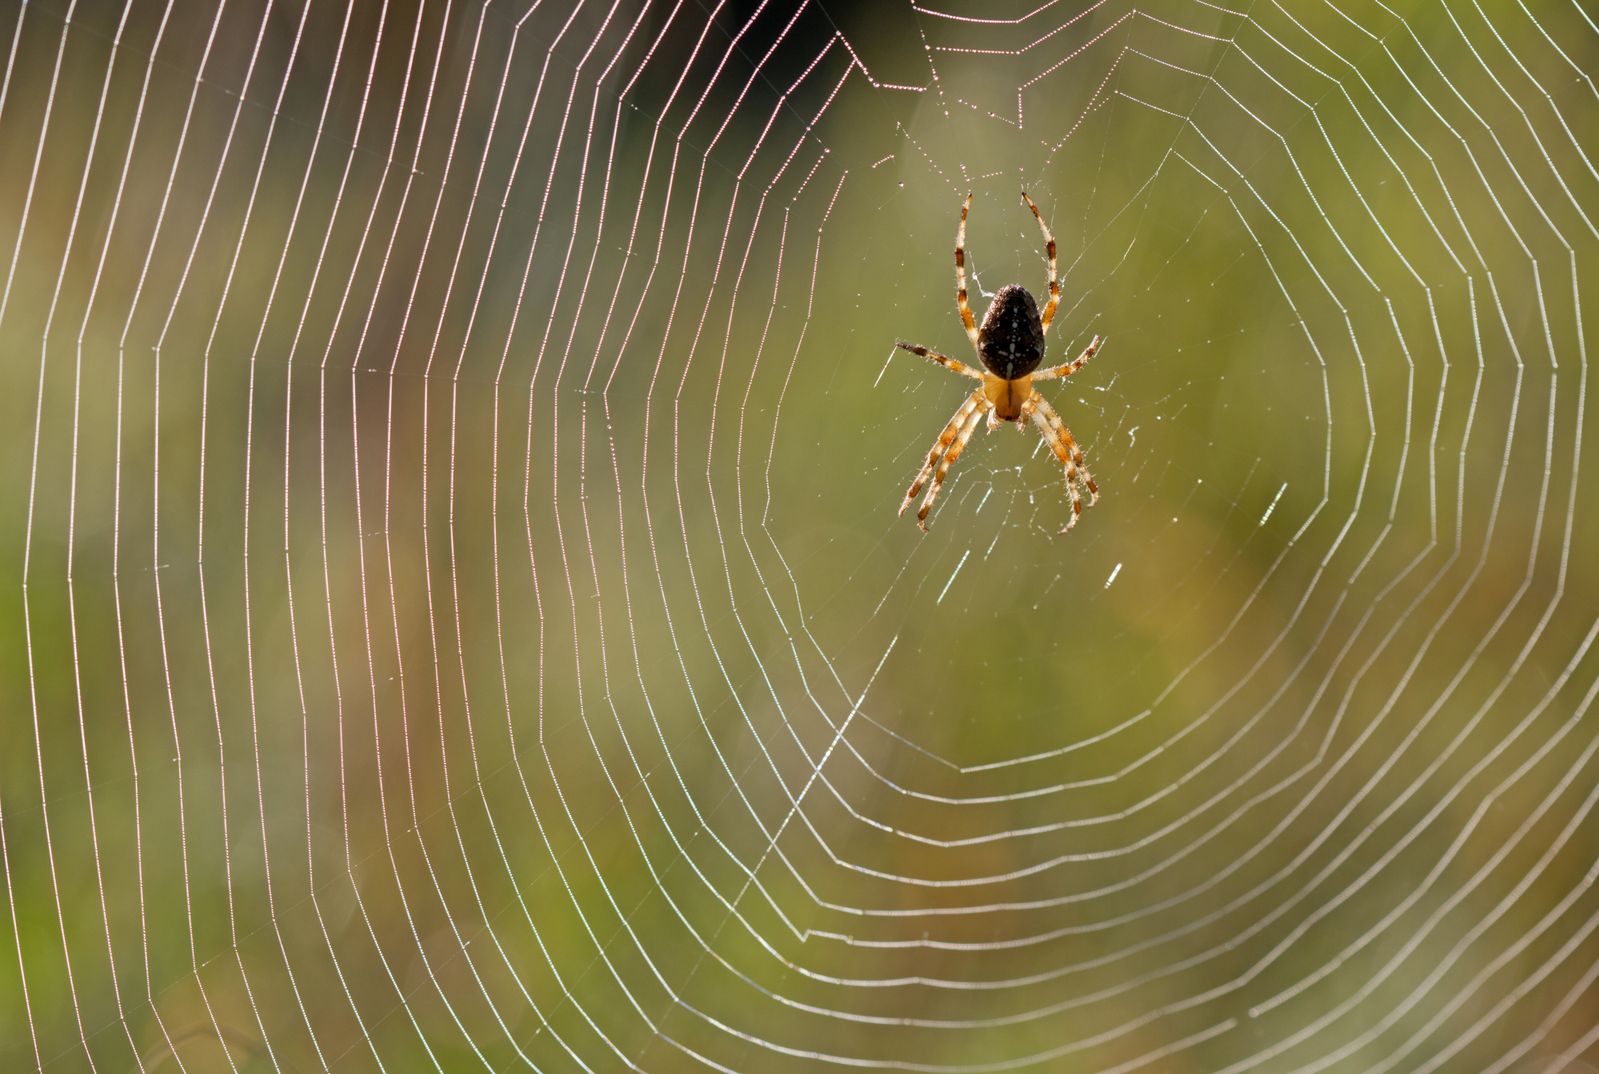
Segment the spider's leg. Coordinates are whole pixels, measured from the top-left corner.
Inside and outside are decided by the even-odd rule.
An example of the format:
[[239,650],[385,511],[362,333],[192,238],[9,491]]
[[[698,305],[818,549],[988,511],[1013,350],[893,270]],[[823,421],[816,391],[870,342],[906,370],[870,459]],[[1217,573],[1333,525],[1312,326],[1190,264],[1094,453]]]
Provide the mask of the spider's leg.
[[964,401],[943,430],[905,496],[898,513],[903,514],[923,488],[938,463],[975,413],[979,413],[986,400],[982,390],[978,389]]
[[1056,245],[1050,230],[1030,197],[1023,190],[1022,195],[1038,222],[1044,236],[1049,273],[1049,298],[1041,314],[1041,327],[1047,333],[1059,303],[1060,294],[1057,267]]
[[928,359],[960,375],[974,379],[981,380],[982,376],[981,372],[956,360],[930,350],[922,346],[902,341],[897,341],[896,346]]
[[926,520],[932,508],[949,469],[961,453],[978,426],[983,412],[987,407],[986,397],[981,399],[977,408],[966,419],[965,423],[933,473],[932,482],[917,514],[919,528],[927,532]]
[[1030,393],[1029,398],[1024,401],[1019,410],[1015,422],[1019,430],[1025,433],[1027,424],[1034,419],[1034,412],[1038,402],[1042,400],[1042,396],[1035,390]]
[[968,193],[962,207],[954,255],[958,305],[965,330],[974,348],[978,346],[978,334],[975,320],[968,303],[968,295],[965,270],[965,231],[967,217],[973,194]]
[[1097,502],[1099,492],[1097,485],[1086,467],[1084,453],[1073,437],[1069,429],[1051,405],[1040,395],[1037,409],[1069,451],[1079,482],[1088,488],[1090,495],[1089,507]]
[[1024,404],[1023,411],[1038,427],[1044,439],[1065,469],[1066,485],[1073,513],[1061,532],[1067,532],[1075,525],[1082,508],[1081,498],[1077,488],[1078,483],[1085,485],[1090,493],[1089,507],[1098,502],[1098,488],[1083,463],[1083,453],[1067,427],[1043,396],[1035,391]]
[[1058,379],[1063,379],[1070,376],[1084,366],[1097,352],[1101,343],[1101,337],[1095,336],[1084,350],[1073,361],[1054,367],[1038,371],[1032,374],[1033,381]]

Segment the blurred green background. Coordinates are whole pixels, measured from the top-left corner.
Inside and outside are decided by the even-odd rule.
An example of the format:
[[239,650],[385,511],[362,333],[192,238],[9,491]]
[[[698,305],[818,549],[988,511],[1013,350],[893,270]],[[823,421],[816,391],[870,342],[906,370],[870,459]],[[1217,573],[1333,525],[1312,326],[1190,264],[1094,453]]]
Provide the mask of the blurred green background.
[[[1572,3],[1031,6],[162,4],[12,5],[0,113],[4,565],[0,780],[8,951],[0,960],[0,1069],[118,1070],[1552,1070],[1599,1066],[1595,867],[1596,516],[1587,380],[1598,196],[1594,23]],[[966,384],[892,346],[901,337],[965,359],[949,255],[965,193],[974,309],[1007,282],[1045,290],[1040,238],[1020,191],[1031,192],[1059,242],[1064,298],[1049,339],[1052,363],[1106,336],[1092,364],[1046,392],[1083,444],[1104,496],[1068,537],[1062,475],[1032,432],[979,433],[955,467],[926,537],[894,509]]]

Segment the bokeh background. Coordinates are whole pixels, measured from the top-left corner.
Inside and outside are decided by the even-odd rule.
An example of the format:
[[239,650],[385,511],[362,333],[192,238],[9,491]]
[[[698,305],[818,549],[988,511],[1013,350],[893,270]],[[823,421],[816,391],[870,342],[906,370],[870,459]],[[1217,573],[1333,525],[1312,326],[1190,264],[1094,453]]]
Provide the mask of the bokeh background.
[[[1592,1071],[1599,1066],[1599,723],[1599,562],[1589,375],[1599,211],[1599,26],[1569,0],[950,4],[493,2],[55,0],[7,5],[0,17],[0,408],[0,660],[0,1070],[119,1071]],[[966,384],[892,346],[901,337],[968,359],[955,308],[950,246],[967,191],[974,307],[1008,282],[1044,291],[1042,244],[1023,187],[1055,231],[1064,289],[1050,360],[1107,337],[1092,364],[1046,392],[1084,445],[1104,497],[1066,537],[1063,477],[1033,433],[979,433],[953,470],[927,537],[894,510]]]

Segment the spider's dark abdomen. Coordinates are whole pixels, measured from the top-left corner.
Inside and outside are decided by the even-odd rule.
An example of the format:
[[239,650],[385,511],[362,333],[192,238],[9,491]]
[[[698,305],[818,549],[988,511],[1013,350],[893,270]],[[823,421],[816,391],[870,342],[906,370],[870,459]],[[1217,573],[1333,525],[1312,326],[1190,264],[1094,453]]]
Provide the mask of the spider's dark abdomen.
[[1044,355],[1045,341],[1038,308],[1032,295],[1021,285],[1008,285],[997,291],[979,328],[978,345],[981,361],[994,375],[1007,380],[1013,380],[1031,373],[1040,365]]

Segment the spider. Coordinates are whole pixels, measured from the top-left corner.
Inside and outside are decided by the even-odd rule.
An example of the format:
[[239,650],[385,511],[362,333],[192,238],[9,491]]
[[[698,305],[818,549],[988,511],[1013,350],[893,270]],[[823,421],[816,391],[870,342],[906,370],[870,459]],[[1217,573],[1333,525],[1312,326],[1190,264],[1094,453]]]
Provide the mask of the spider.
[[1080,370],[1096,353],[1102,340],[1097,335],[1073,361],[1035,372],[1044,357],[1045,337],[1060,300],[1055,241],[1035,204],[1024,190],[1021,195],[1037,220],[1044,236],[1049,273],[1049,299],[1041,314],[1033,296],[1020,284],[1005,285],[995,294],[979,327],[969,307],[965,273],[965,228],[972,197],[969,192],[962,206],[954,255],[958,308],[967,334],[986,372],[919,345],[897,340],[897,346],[928,359],[956,373],[981,382],[947,424],[907,492],[898,512],[902,515],[931,477],[931,484],[917,514],[919,528],[927,532],[926,521],[948,471],[975,432],[979,420],[986,412],[990,430],[1005,421],[1014,421],[1023,432],[1031,419],[1063,467],[1072,512],[1061,533],[1072,530],[1083,508],[1077,485],[1088,488],[1090,507],[1098,501],[1098,488],[1085,466],[1083,452],[1058,414],[1033,386],[1037,381],[1063,379]]

